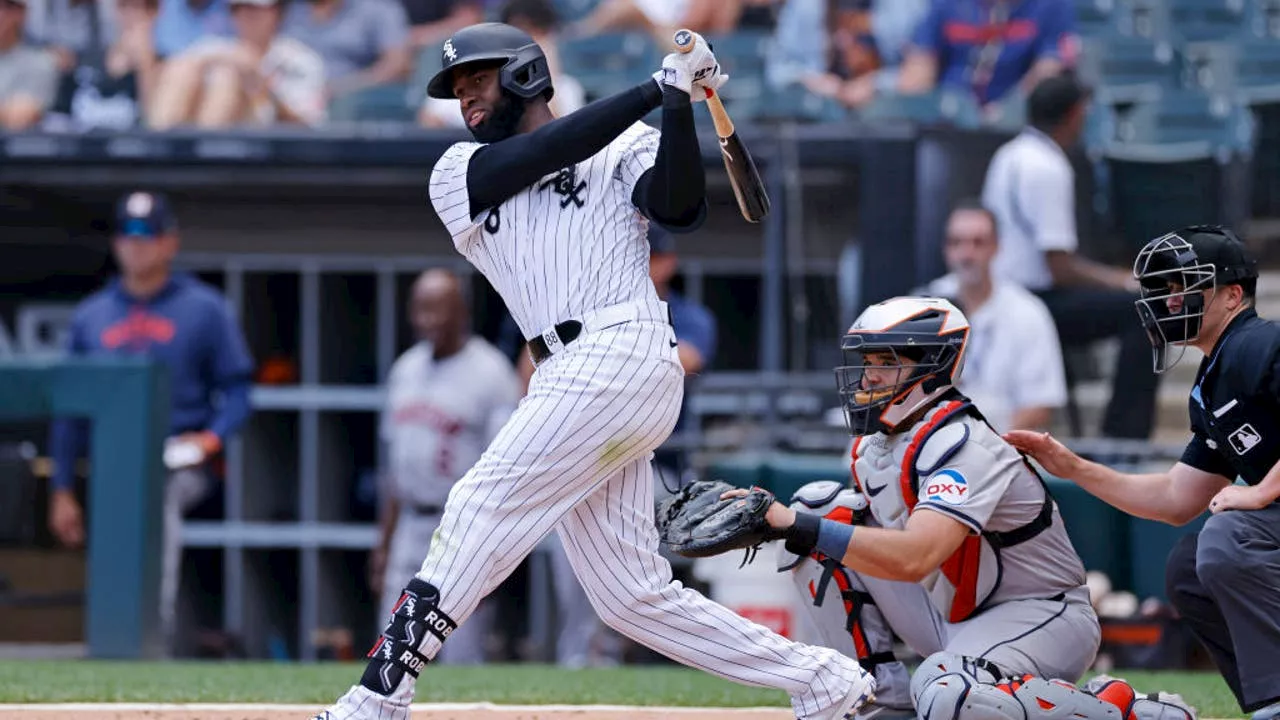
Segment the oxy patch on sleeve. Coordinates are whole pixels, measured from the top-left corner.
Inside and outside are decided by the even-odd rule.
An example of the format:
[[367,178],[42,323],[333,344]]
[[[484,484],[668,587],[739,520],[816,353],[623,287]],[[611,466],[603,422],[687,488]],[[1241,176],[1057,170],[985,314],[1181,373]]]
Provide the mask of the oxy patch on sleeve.
[[953,506],[962,506],[968,498],[970,488],[967,480],[961,472],[953,469],[944,469],[933,474],[921,483],[921,500],[925,502],[939,502]]

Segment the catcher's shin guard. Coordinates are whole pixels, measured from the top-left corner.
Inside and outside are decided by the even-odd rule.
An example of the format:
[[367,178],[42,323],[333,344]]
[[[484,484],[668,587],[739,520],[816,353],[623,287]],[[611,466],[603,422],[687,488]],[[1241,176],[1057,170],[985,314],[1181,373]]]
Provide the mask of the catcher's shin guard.
[[984,661],[943,652],[935,654],[923,661],[912,681],[912,692],[920,720],[1125,720],[1118,708],[1064,681],[1050,680],[1029,675],[1000,679],[999,669]]
[[1180,695],[1163,692],[1144,694],[1139,693],[1124,680],[1100,675],[1089,680],[1084,687],[1085,691],[1116,706],[1122,714],[1123,720],[1196,720],[1197,716],[1196,711],[1183,700]]
[[380,637],[367,655],[369,662],[359,684],[381,696],[389,696],[398,688],[406,673],[416,679],[429,660],[418,651],[428,634],[434,635],[442,644],[456,627],[456,623],[436,607],[440,597],[439,589],[415,577],[407,585]]

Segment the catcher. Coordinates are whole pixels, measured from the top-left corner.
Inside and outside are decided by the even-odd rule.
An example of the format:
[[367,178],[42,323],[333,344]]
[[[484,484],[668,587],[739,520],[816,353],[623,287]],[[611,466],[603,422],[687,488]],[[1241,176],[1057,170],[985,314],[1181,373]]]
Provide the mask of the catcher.
[[[1189,720],[1195,712],[1174,695],[1139,696],[1125,681],[1098,676],[1082,689],[1073,685],[1091,665],[1100,642],[1100,626],[1089,600],[1084,568],[1067,535],[1047,486],[1018,452],[991,429],[977,409],[955,389],[963,367],[969,324],[959,309],[939,298],[895,298],[866,309],[843,338],[844,365],[835,372],[851,435],[853,489],[831,482],[807,484],[787,508],[762,489],[745,490],[714,482],[696,483],[658,509],[663,538],[679,553],[699,557],[785,538],[782,569],[790,571],[828,645],[860,660],[877,678],[877,700],[858,717],[920,716],[921,720],[978,720],[1062,718],[1133,720]],[[891,651],[894,633],[925,659],[912,677]]]

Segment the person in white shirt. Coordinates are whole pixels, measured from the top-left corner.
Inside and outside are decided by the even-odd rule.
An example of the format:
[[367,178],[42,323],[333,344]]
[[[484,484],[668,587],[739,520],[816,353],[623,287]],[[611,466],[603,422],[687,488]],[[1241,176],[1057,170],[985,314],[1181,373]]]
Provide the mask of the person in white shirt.
[[1017,282],[1040,297],[1051,312],[1063,346],[1075,347],[1114,337],[1121,343],[1113,380],[1113,391],[1101,426],[1102,435],[1115,438],[1148,439],[1154,423],[1158,376],[1150,372],[1149,343],[1140,325],[1132,322],[1139,288],[1130,271],[1089,260],[1078,253],[1074,171],[1065,151],[1077,144],[1084,127],[1090,93],[1070,71],[1042,80],[1031,93],[1027,105],[1029,127],[998,150],[988,167],[981,202],[995,214],[1002,238],[992,266],[996,277]]
[[955,206],[947,222],[944,253],[948,274],[930,283],[921,294],[950,298],[969,319],[971,327],[961,391],[975,402],[997,430],[1047,430],[1052,422],[1055,411],[1065,405],[1067,397],[1062,354],[1053,319],[1041,300],[1014,282],[992,276],[992,262],[1000,247],[996,216],[976,200],[965,200]]
[[278,35],[282,17],[282,0],[230,0],[237,38],[207,36],[166,64],[161,74],[151,110],[150,125],[157,130],[189,124],[205,128],[292,123],[318,127],[327,117],[326,74],[323,57],[300,41]]

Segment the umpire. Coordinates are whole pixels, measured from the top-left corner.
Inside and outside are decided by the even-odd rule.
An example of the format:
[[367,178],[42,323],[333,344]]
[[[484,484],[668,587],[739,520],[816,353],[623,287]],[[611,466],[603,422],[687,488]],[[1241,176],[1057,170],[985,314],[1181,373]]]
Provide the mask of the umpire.
[[[184,515],[206,497],[210,488],[210,469],[228,437],[239,429],[250,414],[249,393],[253,368],[244,338],[224,298],[213,288],[188,275],[171,271],[179,245],[177,221],[165,196],[156,193],[133,192],[119,201],[113,251],[121,272],[118,278],[77,306],[69,330],[69,355],[145,355],[163,365],[169,373],[171,401],[169,436],[163,460],[169,473],[165,487],[160,617],[168,651],[174,651],[176,607],[181,565],[181,522]],[[49,521],[52,532],[65,546],[79,546],[84,540],[83,514],[72,483],[75,458],[86,449],[87,432],[80,421],[59,420],[53,424],[50,443],[54,464]]]
[[1208,651],[1244,711],[1257,711],[1255,719],[1275,717],[1280,694],[1280,562],[1280,420],[1280,327],[1257,316],[1254,306],[1258,273],[1255,259],[1232,231],[1216,226],[1192,226],[1152,240],[1139,253],[1133,270],[1142,287],[1137,312],[1154,348],[1154,370],[1159,373],[1173,366],[1189,346],[1204,352],[1190,397],[1191,439],[1178,463],[1163,474],[1128,475],[1080,458],[1044,433],[1009,432],[1008,441],[1037,459],[1049,472],[1073,481],[1092,494],[1131,515],[1184,526],[1209,509],[1212,513],[1199,533],[1183,537],[1167,558],[1166,586],[1170,600]]

